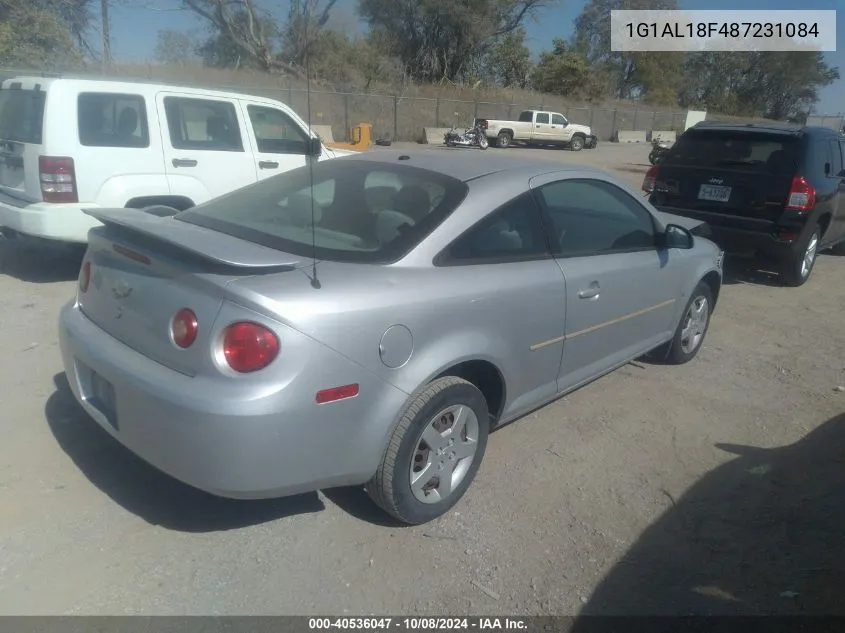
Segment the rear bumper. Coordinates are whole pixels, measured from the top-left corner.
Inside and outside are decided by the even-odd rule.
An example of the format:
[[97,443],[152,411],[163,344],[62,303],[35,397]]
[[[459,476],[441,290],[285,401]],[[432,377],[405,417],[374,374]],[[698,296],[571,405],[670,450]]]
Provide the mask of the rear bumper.
[[775,234],[776,227],[773,222],[753,220],[746,218],[728,216],[664,206],[656,206],[661,211],[705,222],[707,226],[705,233],[707,238],[716,244],[729,255],[746,256],[761,256],[781,259],[794,252],[796,241],[788,242],[779,240]]
[[79,203],[73,204],[27,203],[4,194],[0,192],[0,228],[27,236],[64,242],[87,243],[88,229],[101,225],[98,221],[84,213],[82,209],[95,207],[99,205]]
[[[319,344],[293,330],[285,330],[288,351],[300,348],[309,354],[307,368],[292,370],[289,381],[258,392],[230,378],[190,377],[171,370],[130,349],[92,323],[71,301],[61,311],[59,321],[60,352],[70,388],[82,408],[112,437],[154,467],[191,486],[221,497],[244,499],[280,497],[334,486],[362,484],[375,472],[392,425],[408,396]],[[349,384],[350,378],[360,384],[360,396],[324,405],[316,405],[314,385]],[[94,374],[109,382],[111,397],[97,399],[104,391],[95,389]],[[293,353],[295,363],[304,355]]]

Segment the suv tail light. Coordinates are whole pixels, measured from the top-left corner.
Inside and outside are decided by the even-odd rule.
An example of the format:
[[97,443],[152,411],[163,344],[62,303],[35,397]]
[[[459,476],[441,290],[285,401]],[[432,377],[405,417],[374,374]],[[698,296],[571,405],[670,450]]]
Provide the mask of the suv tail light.
[[177,312],[171,323],[171,335],[174,342],[180,348],[185,349],[189,347],[195,342],[198,332],[198,321],[194,312],[188,308],[184,308]]
[[786,208],[803,212],[811,211],[814,208],[816,200],[816,190],[808,181],[804,176],[794,176],[787,201]]
[[642,186],[642,190],[647,193],[650,193],[654,190],[659,173],[659,167],[656,165],[650,167],[645,176],[643,180]]
[[79,291],[82,293],[86,293],[90,283],[91,275],[91,265],[90,261],[86,261],[83,265],[81,269],[79,280]]
[[261,325],[250,322],[237,322],[227,327],[224,334],[223,347],[224,356],[229,366],[234,370],[240,373],[247,373],[259,370],[270,364],[278,355],[280,348],[280,343],[278,338],[273,332]]
[[63,157],[39,156],[39,168],[42,197],[45,202],[56,203],[73,203],[78,202],[78,196],[74,163],[73,158]]

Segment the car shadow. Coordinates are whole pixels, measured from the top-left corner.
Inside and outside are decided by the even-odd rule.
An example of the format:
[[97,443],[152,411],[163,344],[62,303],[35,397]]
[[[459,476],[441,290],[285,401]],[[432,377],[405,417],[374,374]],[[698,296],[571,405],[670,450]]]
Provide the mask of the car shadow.
[[38,283],[50,283],[75,280],[78,276],[85,250],[85,245],[52,244],[46,241],[33,241],[22,239],[8,239],[0,237],[0,274],[6,274],[25,282]]
[[737,456],[703,476],[677,500],[669,490],[661,490],[669,509],[646,529],[597,586],[570,631],[596,630],[594,616],[769,615],[845,615],[845,535],[841,526],[845,525],[845,414],[839,414],[791,445],[772,449],[716,444],[718,449]]
[[781,274],[773,269],[764,262],[751,259],[735,257],[726,257],[724,262],[723,285],[751,284],[775,287],[781,287],[785,285]]
[[95,423],[77,403],[70,389],[65,373],[54,376],[55,391],[46,402],[45,413],[49,427],[61,448],[88,479],[99,489],[125,509],[151,524],[177,531],[198,533],[230,530],[263,523],[294,515],[317,512],[326,509],[316,492],[281,499],[248,501],[233,500],[216,497],[179,482],[143,461],[121,445]]

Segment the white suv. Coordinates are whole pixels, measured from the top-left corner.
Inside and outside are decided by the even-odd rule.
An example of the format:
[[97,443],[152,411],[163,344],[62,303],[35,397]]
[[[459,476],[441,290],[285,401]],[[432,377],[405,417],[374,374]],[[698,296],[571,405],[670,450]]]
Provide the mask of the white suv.
[[182,210],[267,177],[305,165],[310,159],[325,160],[348,152],[325,148],[303,120],[281,101],[247,95],[194,88],[102,79],[24,76],[5,80],[0,87],[0,231],[9,238],[19,235],[69,242],[86,243],[88,230],[99,223],[83,212],[83,208],[167,206]]

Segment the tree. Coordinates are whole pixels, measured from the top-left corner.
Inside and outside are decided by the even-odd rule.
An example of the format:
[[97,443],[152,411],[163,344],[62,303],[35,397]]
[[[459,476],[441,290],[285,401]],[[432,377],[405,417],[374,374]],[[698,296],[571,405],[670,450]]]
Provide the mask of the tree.
[[382,52],[401,61],[407,75],[420,81],[439,82],[443,80],[456,81],[466,72],[474,68],[479,57],[487,54],[496,39],[514,31],[541,8],[550,4],[552,0],[456,0],[446,3],[441,0],[359,0],[359,14],[377,34],[383,47]]
[[[634,96],[643,96],[650,91],[664,101],[674,88],[680,76],[683,60],[681,55],[671,56],[664,52],[631,52],[611,51],[611,10],[678,10],[678,0],[590,0],[576,20],[574,41],[576,50],[585,56],[590,64],[608,74],[614,84],[616,96],[620,98],[630,98]],[[662,67],[664,72],[654,72]]]
[[524,89],[528,83],[532,68],[531,53],[525,45],[526,31],[524,27],[520,27],[507,34],[494,44],[488,56],[487,65],[496,82],[504,87],[516,87]]
[[546,93],[563,95],[572,97],[579,96],[595,97],[599,96],[602,87],[598,81],[590,65],[582,54],[569,50],[563,39],[554,39],[552,51],[542,51],[538,62],[532,74],[531,81],[536,90]]
[[35,68],[64,67],[72,66],[82,61],[71,31],[63,20],[56,12],[42,8],[28,0],[0,0],[0,57],[5,65]]
[[154,55],[155,60],[164,64],[182,65],[194,58],[197,45],[193,38],[187,33],[171,30],[160,30],[157,35],[157,42]]

